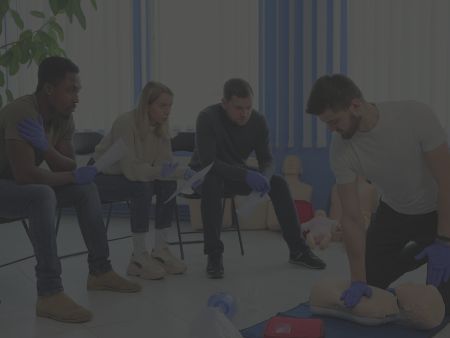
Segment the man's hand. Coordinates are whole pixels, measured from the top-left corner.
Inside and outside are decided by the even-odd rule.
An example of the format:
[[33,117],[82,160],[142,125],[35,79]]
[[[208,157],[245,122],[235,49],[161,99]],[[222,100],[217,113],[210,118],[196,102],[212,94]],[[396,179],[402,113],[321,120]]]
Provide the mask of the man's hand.
[[39,117],[38,120],[31,118],[27,118],[18,123],[17,128],[20,135],[23,139],[31,143],[33,147],[40,150],[44,152],[48,150],[49,145],[45,131],[43,126],[43,122],[41,117]]
[[372,296],[372,289],[364,282],[352,282],[350,288],[346,289],[342,294],[340,298],[340,300],[344,301],[344,305],[348,308],[352,308],[358,304],[363,296],[365,296],[369,298]]
[[427,272],[427,284],[433,285],[437,287],[444,282],[448,281],[450,277],[450,245],[446,244],[436,241],[430,245],[425,248],[422,252],[415,256],[416,260],[420,260],[427,257],[428,261]]
[[172,176],[176,170],[178,163],[176,162],[164,162],[162,165],[161,169],[160,176],[164,178],[167,177]]
[[94,166],[84,166],[76,169],[73,172],[75,183],[76,184],[80,185],[84,184],[88,184],[94,181],[95,177],[96,176],[98,172],[96,167]]
[[247,170],[246,176],[245,179],[247,184],[249,185],[251,189],[262,194],[260,195],[262,196],[270,191],[270,185],[268,180],[265,176],[258,172],[253,170]]

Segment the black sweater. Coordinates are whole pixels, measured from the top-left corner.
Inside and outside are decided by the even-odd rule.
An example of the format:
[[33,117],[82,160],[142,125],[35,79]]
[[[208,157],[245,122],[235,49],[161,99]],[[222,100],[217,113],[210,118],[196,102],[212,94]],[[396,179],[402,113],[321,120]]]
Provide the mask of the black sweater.
[[217,104],[208,107],[201,111],[197,119],[196,126],[196,143],[194,152],[191,159],[190,166],[195,170],[199,170],[213,162],[212,171],[228,180],[239,181],[244,182],[247,169],[245,162],[254,150],[257,159],[260,171],[268,178],[273,174],[273,160],[269,145],[269,131],[264,116],[253,109],[250,118],[244,126],[239,126],[233,123],[228,117],[221,104]]

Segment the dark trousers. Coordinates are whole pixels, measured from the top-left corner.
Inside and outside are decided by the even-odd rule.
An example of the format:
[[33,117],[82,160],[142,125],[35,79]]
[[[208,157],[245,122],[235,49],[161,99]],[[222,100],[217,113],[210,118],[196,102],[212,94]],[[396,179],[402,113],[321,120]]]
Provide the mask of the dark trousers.
[[99,194],[102,201],[123,201],[128,200],[130,203],[130,217],[131,231],[134,233],[145,233],[149,231],[150,210],[153,196],[156,195],[155,214],[155,229],[161,229],[170,227],[174,211],[176,200],[175,198],[167,203],[164,203],[171,194],[176,190],[177,182],[170,180],[164,181],[160,180],[156,180],[148,182],[131,181],[122,175],[109,175],[101,174],[96,177],[95,182],[98,188]]
[[[234,181],[227,181],[222,177],[213,173],[208,173],[205,178],[201,186],[201,212],[204,231],[204,254],[214,254],[223,253],[224,249],[223,243],[220,239],[220,234],[222,226],[222,206],[221,202],[224,195],[232,194],[239,195],[249,195],[252,189],[245,183]],[[286,182],[281,176],[273,175],[270,184],[270,190],[269,195],[273,203],[275,212],[281,227],[283,237],[287,244],[291,255],[294,256],[308,248],[300,235],[299,222],[293,201],[288,187]]]
[[[435,240],[437,229],[438,217],[436,211],[420,215],[407,215],[399,213],[394,210],[385,203],[381,202],[374,216],[367,232],[366,249],[366,271],[368,284],[384,289],[401,276],[406,273],[414,270],[426,263],[426,259],[418,261],[414,257]],[[443,298],[446,308],[447,315],[450,309],[450,280],[446,283],[441,284],[438,288]]]

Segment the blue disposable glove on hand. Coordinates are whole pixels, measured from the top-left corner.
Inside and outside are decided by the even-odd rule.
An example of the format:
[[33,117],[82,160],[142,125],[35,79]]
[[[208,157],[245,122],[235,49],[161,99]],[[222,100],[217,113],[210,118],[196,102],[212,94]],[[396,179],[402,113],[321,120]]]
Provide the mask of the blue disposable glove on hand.
[[83,166],[85,167],[80,167],[74,170],[73,173],[75,180],[75,184],[81,185],[84,184],[88,184],[94,181],[95,177],[96,176],[98,172],[96,167],[94,166]]
[[164,162],[161,167],[161,169],[160,176],[163,177],[163,178],[172,176],[175,172],[178,165],[178,163],[176,162]]
[[416,260],[420,260],[426,257],[428,258],[427,275],[427,284],[433,285],[437,287],[444,282],[448,281],[450,277],[450,245],[442,243],[436,241],[430,245],[425,248],[422,252],[415,256]]
[[[197,173],[197,172],[188,167],[185,171],[183,176],[185,180],[188,180]],[[192,190],[196,190],[203,182],[203,178],[202,178],[193,182],[191,186]]]
[[31,118],[27,118],[18,123],[17,128],[20,135],[23,139],[31,143],[32,146],[42,151],[48,151],[49,145],[45,131],[43,126],[43,122],[41,117],[39,117],[38,120]]
[[253,190],[262,194],[260,195],[262,196],[270,191],[270,185],[268,180],[265,176],[258,172],[253,170],[247,170],[246,176],[245,178],[246,182],[250,187]]
[[344,301],[345,308],[352,308],[358,304],[363,296],[370,298],[372,295],[372,289],[364,282],[352,282],[350,288],[346,289],[341,295],[340,300]]

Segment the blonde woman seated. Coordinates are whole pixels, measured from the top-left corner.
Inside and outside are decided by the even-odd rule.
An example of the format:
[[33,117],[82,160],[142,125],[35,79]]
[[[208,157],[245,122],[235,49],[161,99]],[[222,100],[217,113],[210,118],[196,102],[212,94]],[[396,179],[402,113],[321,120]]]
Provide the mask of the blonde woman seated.
[[[124,199],[130,201],[130,217],[133,245],[133,250],[127,271],[128,274],[146,279],[161,279],[167,274],[180,274],[186,272],[186,265],[170,252],[167,243],[167,228],[170,227],[175,205],[175,198],[166,204],[163,202],[176,190],[176,178],[190,178],[194,172],[190,169],[177,167],[173,162],[168,123],[168,118],[171,110],[173,99],[173,93],[169,88],[159,82],[149,82],[142,91],[138,107],[132,111],[121,114],[114,122],[110,132],[103,139],[96,148],[95,159],[99,158],[105,151],[119,139],[123,139],[128,148],[127,153],[120,161],[105,170],[97,176],[95,181],[102,199]],[[146,244],[146,237],[149,230],[149,223],[151,202],[154,195],[156,196],[155,223],[155,239],[153,249],[150,254]]]

